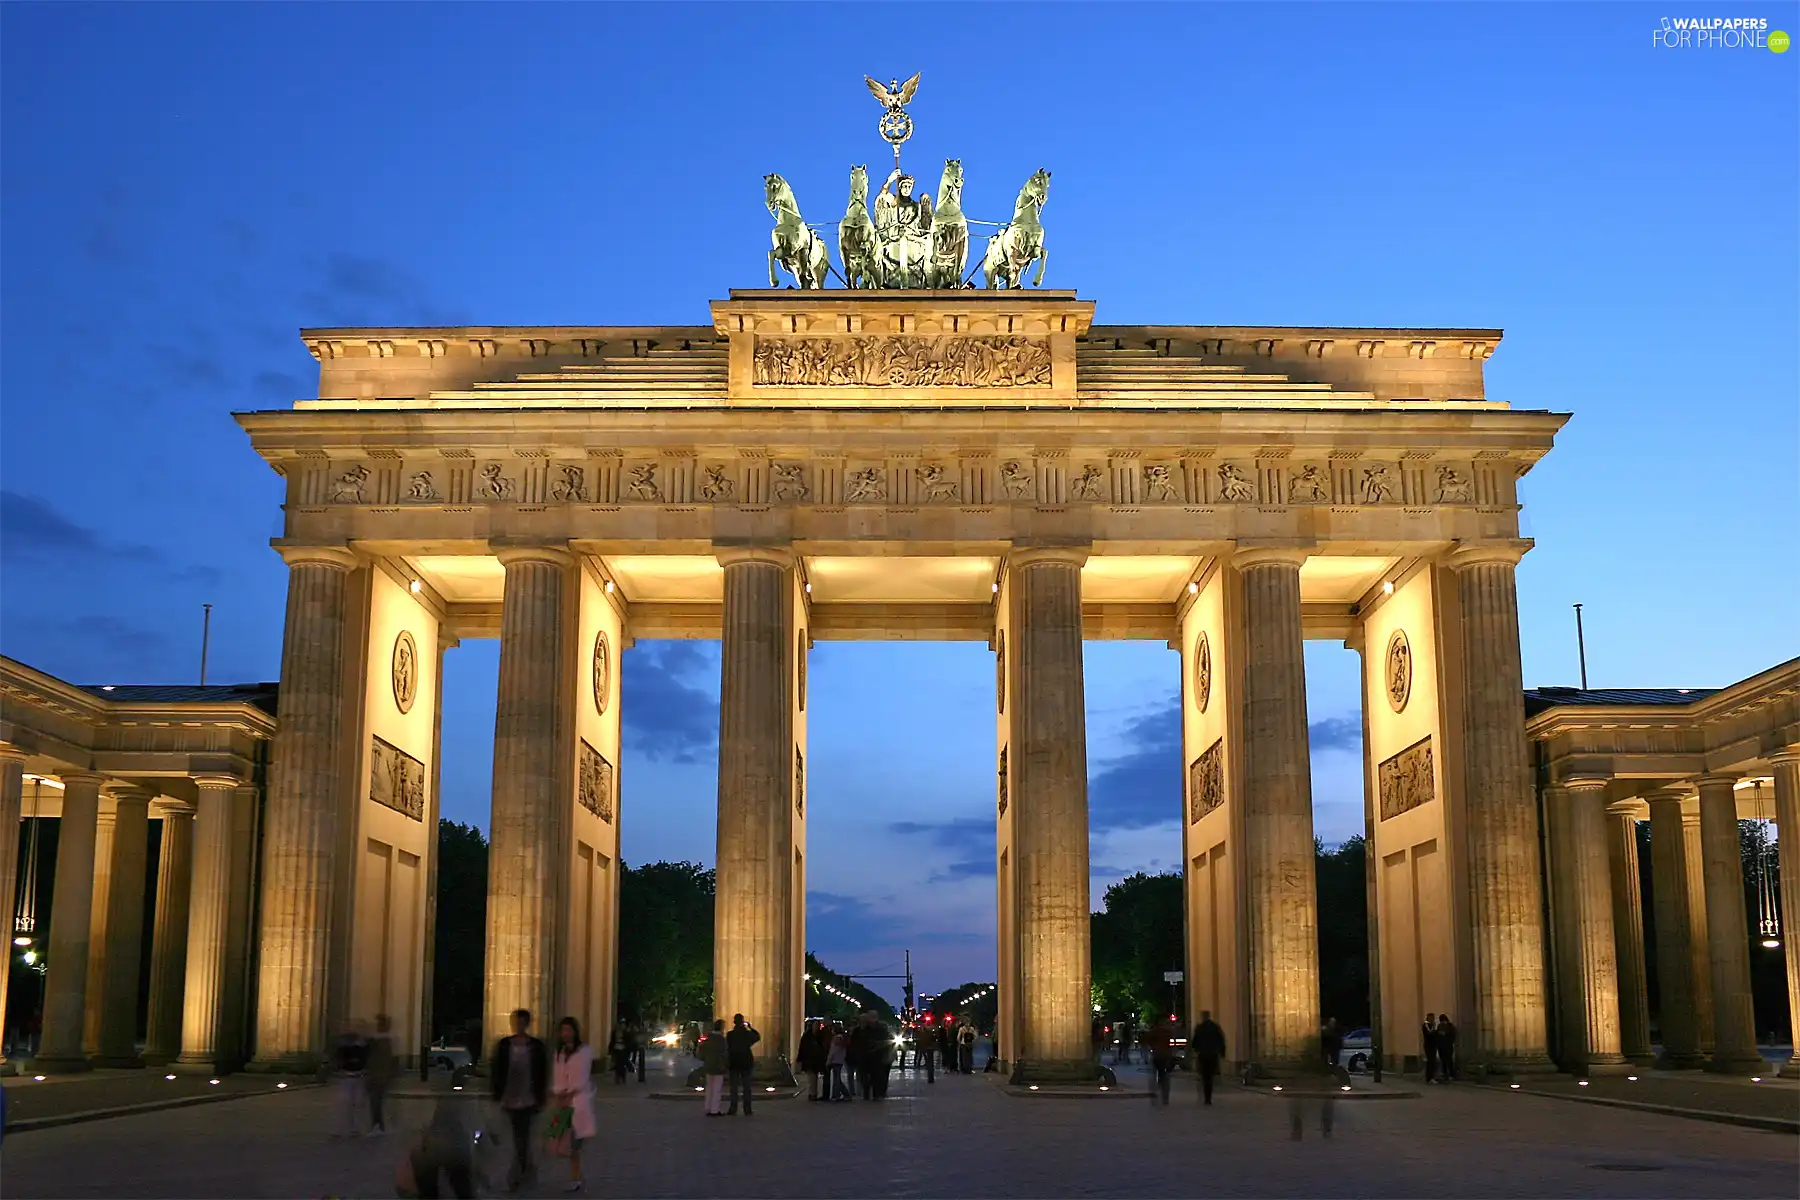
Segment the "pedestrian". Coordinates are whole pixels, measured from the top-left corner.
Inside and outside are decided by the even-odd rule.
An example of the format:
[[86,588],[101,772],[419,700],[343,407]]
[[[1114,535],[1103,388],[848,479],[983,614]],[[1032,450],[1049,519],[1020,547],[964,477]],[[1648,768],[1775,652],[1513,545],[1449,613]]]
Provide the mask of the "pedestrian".
[[646,1082],[646,1064],[648,1048],[650,1041],[648,1028],[642,1020],[634,1020],[630,1026],[629,1039],[630,1049],[635,1062],[637,1080],[640,1084]]
[[829,1099],[833,1101],[847,1101],[852,1099],[852,1088],[846,1085],[846,1077],[849,1037],[840,1026],[834,1026],[830,1036],[827,1063],[829,1075]]
[[579,1022],[572,1015],[559,1022],[551,1083],[553,1115],[550,1136],[553,1145],[561,1144],[570,1161],[570,1180],[564,1190],[570,1192],[582,1191],[581,1147],[596,1131],[592,1084],[593,1057],[591,1048],[582,1040]]
[[810,1023],[805,1026],[796,1050],[796,1063],[808,1079],[808,1101],[815,1102],[825,1099],[819,1093],[829,1048],[823,1043],[821,1031],[818,1025]]
[[973,1074],[973,1057],[977,1034],[973,1024],[965,1022],[960,1028],[957,1035],[958,1049],[958,1068],[961,1073]]
[[902,1053],[897,1036],[876,1017],[876,1033],[874,1043],[875,1065],[875,1098],[881,1101],[887,1098],[892,1073],[897,1056]]
[[512,1187],[523,1187],[535,1177],[531,1149],[533,1123],[537,1114],[547,1103],[550,1080],[549,1055],[543,1043],[529,1033],[533,1017],[529,1010],[520,1008],[511,1015],[512,1034],[497,1041],[490,1063],[491,1096],[509,1118],[514,1148]]
[[1342,1052],[1344,1037],[1336,1018],[1328,1018],[1321,1028],[1321,1046],[1324,1063],[1335,1076]]
[[613,1027],[608,1044],[609,1060],[616,1085],[624,1085],[630,1066],[630,1057],[629,1040],[622,1022]]
[[1148,1038],[1151,1062],[1154,1072],[1154,1080],[1151,1092],[1153,1104],[1159,1095],[1162,1105],[1166,1107],[1170,1104],[1171,1075],[1175,1064],[1175,1056],[1173,1030],[1167,1021],[1158,1020],[1148,1032]]
[[934,1031],[929,1027],[915,1030],[915,1062],[923,1065],[929,1084],[935,1084],[935,1062],[936,1056]]
[[1202,1010],[1200,1022],[1195,1026],[1190,1042],[1204,1106],[1211,1106],[1215,1081],[1220,1071],[1222,1061],[1226,1053],[1226,1040],[1221,1026],[1213,1020],[1210,1011]]
[[1456,1062],[1457,1029],[1447,1013],[1440,1013],[1438,1019],[1436,1032],[1437,1049],[1441,1082],[1448,1083],[1458,1078]]
[[371,1125],[368,1136],[380,1136],[386,1133],[383,1107],[384,1099],[397,1073],[397,1058],[388,1015],[384,1013],[375,1017],[375,1032],[368,1040],[368,1053],[364,1076]]
[[760,1033],[749,1024],[741,1012],[733,1016],[733,1028],[725,1035],[728,1051],[728,1063],[730,1100],[726,1115],[736,1115],[741,1091],[744,1111],[747,1117],[752,1115],[752,1082],[755,1065],[754,1047],[760,1040]]
[[1321,1046],[1310,1057],[1310,1063],[1304,1058],[1297,1078],[1288,1085],[1288,1105],[1290,1124],[1290,1136],[1292,1140],[1303,1140],[1305,1107],[1317,1103],[1321,1136],[1326,1139],[1332,1138],[1338,1081],[1335,1074],[1328,1074],[1324,1052]]
[[472,1139],[463,1118],[463,1102],[452,1093],[440,1093],[436,1099],[431,1119],[409,1152],[406,1166],[410,1169],[411,1183],[410,1193],[424,1200],[437,1200],[446,1184],[451,1195],[460,1198],[474,1197]]
[[954,1073],[957,1069],[955,1049],[954,1032],[950,1017],[946,1017],[946,1022],[937,1031],[938,1047],[942,1057],[946,1071]]
[[359,1027],[353,1022],[340,1034],[333,1052],[333,1062],[337,1107],[341,1115],[341,1128],[336,1136],[351,1137],[357,1136],[361,1122],[359,1115],[368,1109],[365,1075],[368,1059],[368,1043]]
[[1435,1082],[1438,1059],[1438,1037],[1434,1013],[1427,1013],[1421,1026],[1422,1054],[1426,1085]]
[[1115,1065],[1123,1065],[1129,1062],[1131,1048],[1133,1044],[1133,1031],[1131,1023],[1129,1019],[1117,1023],[1118,1038],[1118,1044],[1115,1054]]
[[698,1049],[706,1079],[705,1112],[707,1116],[723,1116],[723,1098],[729,1067],[729,1052],[723,1019],[715,1019],[711,1032],[702,1037]]

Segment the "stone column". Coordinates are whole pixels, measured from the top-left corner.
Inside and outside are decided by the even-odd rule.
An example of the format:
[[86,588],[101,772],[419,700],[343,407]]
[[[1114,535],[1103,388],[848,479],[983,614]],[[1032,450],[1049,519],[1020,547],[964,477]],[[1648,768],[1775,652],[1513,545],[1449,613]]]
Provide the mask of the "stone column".
[[1646,1067],[1652,1062],[1647,995],[1647,983],[1640,871],[1635,808],[1629,803],[1607,809],[1609,871],[1612,896],[1614,939],[1620,997],[1621,1051],[1629,1061]]
[[192,823],[191,879],[179,1055],[176,1069],[208,1073],[220,1068],[221,1052],[219,1037],[225,988],[228,926],[231,901],[232,808],[238,781],[231,776],[204,776],[197,778],[198,804]]
[[150,1066],[162,1066],[174,1060],[180,1052],[184,1004],[183,999],[188,949],[194,810],[184,802],[165,799],[156,893],[147,1035],[143,1061]]
[[1522,552],[1517,544],[1461,547],[1449,556],[1458,595],[1462,696],[1464,874],[1470,891],[1474,1016],[1469,1059],[1501,1072],[1542,1071],[1553,1068],[1547,1056],[1545,970],[1537,814],[1527,756],[1514,568]]
[[1569,863],[1572,872],[1569,893],[1574,905],[1574,920],[1566,926],[1576,935],[1573,958],[1578,965],[1584,1033],[1583,1070],[1592,1075],[1623,1073],[1628,1064],[1622,1049],[1619,984],[1610,870],[1606,850],[1607,822],[1605,800],[1606,778],[1574,778],[1565,782],[1569,800],[1566,827],[1571,851]]
[[114,790],[103,787],[99,810],[97,814],[91,900],[89,908],[89,955],[86,980],[82,1044],[83,1052],[91,1058],[100,1053],[100,1037],[104,1014],[106,963],[109,944],[106,933],[110,902],[116,811]]
[[334,887],[343,808],[340,729],[343,701],[346,580],[357,559],[346,547],[285,548],[282,552],[290,568],[277,729],[273,745],[263,853],[255,1067],[266,1070],[312,1071],[326,1050],[325,1016]]
[[70,772],[61,776],[64,787],[52,898],[51,931],[40,1050],[33,1065],[41,1073],[70,1073],[90,1069],[82,1044],[89,959],[95,847],[102,775],[88,772]]
[[1749,962],[1749,944],[1734,776],[1708,775],[1698,781],[1714,1022],[1714,1047],[1708,1071],[1752,1075],[1761,1073],[1766,1065],[1757,1050]]
[[1248,549],[1233,556],[1242,594],[1240,715],[1242,723],[1244,887],[1250,987],[1248,1060],[1260,1069],[1281,1072],[1303,1066],[1317,1051],[1320,999],[1317,952],[1316,886],[1299,573],[1307,552],[1288,549]]
[[1701,1066],[1695,1008],[1695,986],[1686,848],[1682,822],[1682,793],[1675,789],[1665,789],[1649,795],[1652,846],[1653,898],[1659,981],[1659,1023],[1663,1053],[1656,1065],[1665,1069],[1691,1069]]
[[1773,774],[1780,871],[1779,883],[1781,932],[1789,1003],[1792,1055],[1781,1071],[1784,1076],[1800,1075],[1800,744],[1782,750],[1771,756]]
[[1017,549],[1007,561],[1012,695],[1009,805],[1013,808],[1017,937],[1021,994],[1018,999],[1019,1035],[1015,1080],[1093,1079],[1097,1074],[1092,1047],[1089,841],[1080,570],[1087,557],[1085,549]]
[[216,1055],[220,1069],[237,1070],[248,1061],[254,1016],[251,1010],[256,928],[257,898],[261,883],[257,851],[261,824],[262,792],[255,783],[238,786],[231,803],[230,908],[226,937],[225,978],[218,1020]]
[[[25,755],[23,751],[11,745],[0,743],[0,904],[16,897]],[[0,966],[0,1073],[7,1073],[4,1037],[12,949],[10,943],[12,933],[10,929],[7,934],[6,959]],[[10,910],[3,914],[9,925],[14,916]]]
[[523,1007],[534,1014],[534,1033],[554,1036],[555,966],[563,881],[567,872],[563,850],[572,765],[567,749],[570,646],[572,556],[562,547],[534,546],[501,548],[497,554],[505,570],[490,836],[483,1036],[498,1037],[509,1031],[510,1012]]
[[1705,881],[1705,858],[1701,835],[1697,796],[1690,790],[1683,801],[1682,829],[1690,930],[1689,945],[1692,959],[1693,1003],[1697,1047],[1703,1055],[1710,1056],[1714,1049],[1714,1012]]
[[746,547],[718,551],[724,574],[716,875],[714,984],[717,1012],[728,1021],[739,1011],[762,1033],[762,1073],[783,1076],[789,1070],[780,1057],[793,1040],[787,1027],[791,979],[791,822],[794,660],[794,558],[787,549]]
[[140,982],[150,793],[134,787],[120,790],[116,799],[117,813],[113,844],[112,877],[108,900],[105,982],[98,1054],[93,1065],[118,1068],[143,1066],[137,1047],[137,1012]]

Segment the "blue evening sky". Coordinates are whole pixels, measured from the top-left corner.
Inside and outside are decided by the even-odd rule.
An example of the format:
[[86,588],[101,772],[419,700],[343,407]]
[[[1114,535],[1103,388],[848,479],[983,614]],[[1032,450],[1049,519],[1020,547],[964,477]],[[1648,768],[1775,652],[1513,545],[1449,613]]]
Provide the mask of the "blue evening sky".
[[[1575,414],[1554,451],[1522,484],[1533,551],[1518,574],[1527,684],[1576,682],[1571,602],[1585,602],[1593,685],[1723,685],[1800,653],[1797,388],[1800,52],[1655,48],[1661,8],[1629,5],[849,6],[15,5],[0,6],[0,283],[5,353],[0,365],[0,651],[73,681],[178,682],[196,677],[201,602],[215,603],[212,680],[269,680],[278,674],[286,571],[266,544],[279,530],[281,487],[228,415],[310,396],[317,370],[295,334],[302,325],[699,323],[730,286],[762,286],[768,227],[760,176],[783,172],[813,221],[841,213],[849,165],[884,161],[862,75],[924,74],[908,156],[930,191],[944,156],[965,161],[970,215],[998,220],[1032,169],[1051,168],[1049,283],[1097,300],[1101,322],[1499,326],[1508,334],[1488,371],[1490,397]],[[809,943],[839,970],[879,970],[910,946],[926,990],[993,975],[990,657],[979,645],[821,644],[812,667]],[[1127,871],[1178,866],[1177,656],[1160,645],[1106,643],[1087,647],[1095,893]],[[717,644],[645,643],[623,656],[625,857],[713,859]],[[1308,648],[1317,829],[1334,841],[1361,827],[1356,659],[1339,644]],[[486,825],[497,645],[478,641],[449,656],[444,813]],[[1729,11],[1800,32],[1796,5],[1748,3]]]

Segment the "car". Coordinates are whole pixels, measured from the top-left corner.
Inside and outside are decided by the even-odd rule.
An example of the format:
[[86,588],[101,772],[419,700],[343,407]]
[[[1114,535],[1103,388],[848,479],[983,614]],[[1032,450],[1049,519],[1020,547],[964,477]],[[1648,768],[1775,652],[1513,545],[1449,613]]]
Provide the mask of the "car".
[[1359,1073],[1368,1069],[1373,1051],[1372,1034],[1370,1028],[1358,1028],[1345,1033],[1339,1062],[1351,1073]]
[[431,1046],[429,1050],[431,1068],[453,1072],[472,1066],[472,1059],[468,1050],[461,1046],[452,1046],[440,1041]]

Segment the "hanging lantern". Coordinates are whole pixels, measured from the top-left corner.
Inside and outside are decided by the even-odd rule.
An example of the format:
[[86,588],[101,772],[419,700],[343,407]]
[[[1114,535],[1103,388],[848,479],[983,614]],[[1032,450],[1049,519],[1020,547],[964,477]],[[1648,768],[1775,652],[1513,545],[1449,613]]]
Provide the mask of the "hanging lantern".
[[1765,822],[1763,838],[1758,848],[1757,861],[1758,930],[1762,946],[1767,949],[1779,949],[1781,945],[1780,909],[1777,880],[1779,843],[1767,835],[1774,831],[1773,824]]

